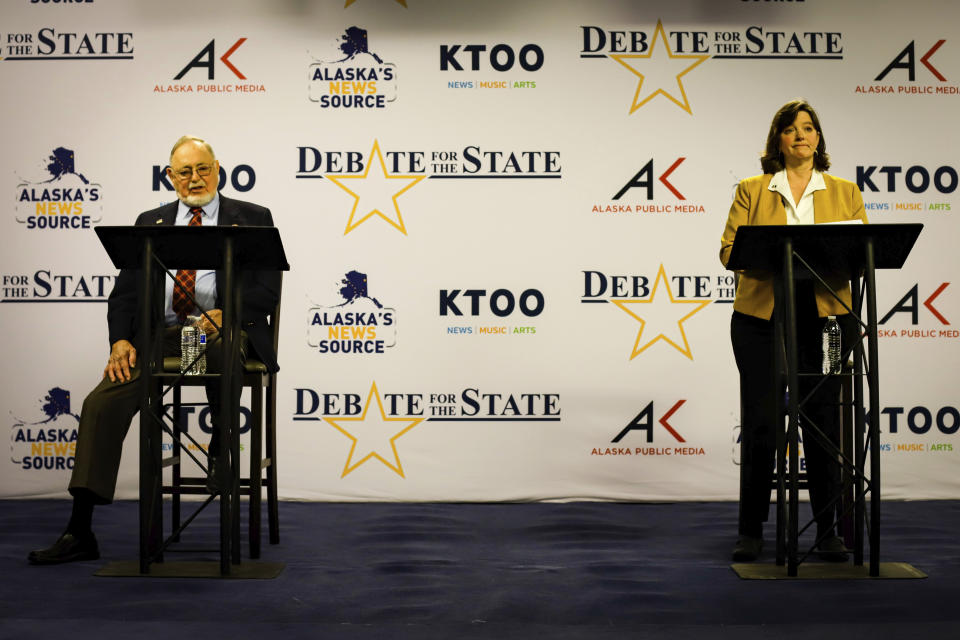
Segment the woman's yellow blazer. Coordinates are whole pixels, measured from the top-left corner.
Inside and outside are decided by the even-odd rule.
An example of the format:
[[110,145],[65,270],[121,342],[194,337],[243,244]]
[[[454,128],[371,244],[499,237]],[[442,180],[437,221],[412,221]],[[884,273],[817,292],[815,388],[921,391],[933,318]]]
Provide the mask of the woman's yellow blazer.
[[[721,239],[720,260],[726,267],[737,230],[742,225],[787,225],[786,211],[778,192],[767,190],[773,174],[765,174],[742,180],[738,186]],[[853,182],[823,174],[826,188],[813,193],[815,223],[857,220],[867,223],[861,191]],[[770,319],[774,308],[774,274],[766,271],[741,271],[733,310],[764,319]],[[820,317],[845,314],[847,310],[819,283],[815,283],[816,301]],[[839,274],[821,275],[847,305],[851,304],[849,275]]]

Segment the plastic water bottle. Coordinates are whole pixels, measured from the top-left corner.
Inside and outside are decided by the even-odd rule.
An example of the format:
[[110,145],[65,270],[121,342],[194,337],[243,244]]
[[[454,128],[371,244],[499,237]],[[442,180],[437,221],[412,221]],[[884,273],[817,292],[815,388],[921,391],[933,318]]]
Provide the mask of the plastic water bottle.
[[196,351],[199,357],[194,367],[194,374],[205,374],[207,369],[207,362],[205,353],[206,347],[206,334],[197,324],[196,331],[197,338],[196,347]]
[[824,326],[822,334],[822,351],[823,357],[822,372],[824,375],[841,373],[841,330],[835,316],[829,316]]
[[197,335],[198,329],[195,325],[192,317],[187,319],[181,330],[181,348],[180,371],[186,375],[192,375],[196,373],[190,366],[197,354]]

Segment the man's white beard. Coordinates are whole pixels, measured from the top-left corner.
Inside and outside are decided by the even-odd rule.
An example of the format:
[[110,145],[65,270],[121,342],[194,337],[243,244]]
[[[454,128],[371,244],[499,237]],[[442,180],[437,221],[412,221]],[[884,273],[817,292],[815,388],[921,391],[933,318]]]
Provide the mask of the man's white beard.
[[181,199],[185,204],[192,207],[202,207],[209,203],[214,199],[215,193],[203,193],[205,194],[193,195],[189,195]]

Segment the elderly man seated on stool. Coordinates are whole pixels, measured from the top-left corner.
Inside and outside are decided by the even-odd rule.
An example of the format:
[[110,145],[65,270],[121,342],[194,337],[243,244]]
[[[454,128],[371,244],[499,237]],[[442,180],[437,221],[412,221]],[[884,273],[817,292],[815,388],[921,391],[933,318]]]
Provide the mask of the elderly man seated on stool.
[[[109,504],[113,501],[124,438],[140,403],[140,364],[137,357],[137,344],[147,337],[138,335],[137,271],[126,269],[120,271],[108,300],[107,317],[111,352],[100,383],[85,399],[81,413],[74,467],[68,489],[73,497],[72,513],[65,531],[51,547],[30,552],[27,560],[32,564],[44,565],[99,558],[99,548],[91,527],[94,506]],[[177,192],[179,200],[140,214],[135,225],[228,226],[274,226],[270,211],[262,206],[224,197],[218,193],[219,165],[211,145],[199,138],[184,135],[174,144],[166,171]],[[267,318],[277,303],[280,277],[278,272],[248,272],[242,282],[240,361],[244,363],[248,347],[272,372],[278,369]],[[181,270],[175,275],[218,326],[222,320],[221,297],[224,291],[223,273],[211,270]],[[163,355],[180,356],[180,329],[187,316],[201,314],[187,296],[166,277]],[[214,432],[208,449],[211,454],[219,451],[219,380],[206,384],[207,399],[213,411]],[[208,371],[219,372],[222,359],[220,341],[208,341]],[[211,455],[208,464],[208,491],[217,493],[217,459]],[[216,329],[205,316],[199,326],[210,336]]]

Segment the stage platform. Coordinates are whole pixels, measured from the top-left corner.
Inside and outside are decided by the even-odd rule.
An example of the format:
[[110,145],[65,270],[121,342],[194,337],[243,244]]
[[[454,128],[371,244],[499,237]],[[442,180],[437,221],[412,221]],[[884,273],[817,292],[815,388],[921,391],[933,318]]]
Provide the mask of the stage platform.
[[[248,579],[95,577],[94,573],[110,563],[137,559],[137,504],[124,501],[95,511],[94,524],[102,554],[100,561],[36,568],[26,563],[28,550],[53,542],[69,517],[70,503],[64,500],[0,500],[0,638],[95,638],[102,640],[136,637],[323,638],[639,638],[870,638],[960,638],[960,501],[884,502],[881,561],[908,563],[929,577],[903,580],[743,580],[732,570],[730,556],[736,533],[737,503],[628,504],[624,503],[507,504],[281,503],[281,545],[265,545],[262,561],[286,565],[275,579]],[[216,561],[216,528],[213,515],[201,517],[180,544],[200,551],[167,555],[171,561]],[[762,562],[773,562],[772,525]]]

